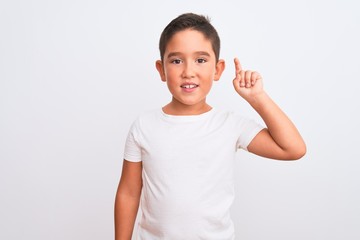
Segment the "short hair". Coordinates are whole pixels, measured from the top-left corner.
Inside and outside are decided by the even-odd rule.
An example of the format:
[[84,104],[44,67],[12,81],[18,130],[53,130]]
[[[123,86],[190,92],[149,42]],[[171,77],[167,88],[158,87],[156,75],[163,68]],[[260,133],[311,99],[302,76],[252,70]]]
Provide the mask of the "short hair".
[[216,30],[210,22],[210,18],[202,15],[198,15],[193,13],[184,13],[171,21],[165,28],[160,36],[159,47],[161,59],[163,61],[164,56],[166,48],[168,43],[174,35],[178,32],[188,29],[192,29],[200,32],[204,35],[206,39],[210,40],[216,59],[216,63],[219,59],[220,51],[220,39],[218,34]]

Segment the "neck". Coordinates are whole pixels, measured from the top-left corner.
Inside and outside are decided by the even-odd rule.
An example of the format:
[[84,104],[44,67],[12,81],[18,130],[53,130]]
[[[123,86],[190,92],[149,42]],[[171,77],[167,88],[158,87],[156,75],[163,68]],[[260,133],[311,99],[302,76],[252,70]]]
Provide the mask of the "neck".
[[162,108],[164,113],[171,115],[197,115],[202,114],[211,110],[213,108],[205,102],[200,103],[193,105],[189,105],[183,104],[173,99],[171,102]]

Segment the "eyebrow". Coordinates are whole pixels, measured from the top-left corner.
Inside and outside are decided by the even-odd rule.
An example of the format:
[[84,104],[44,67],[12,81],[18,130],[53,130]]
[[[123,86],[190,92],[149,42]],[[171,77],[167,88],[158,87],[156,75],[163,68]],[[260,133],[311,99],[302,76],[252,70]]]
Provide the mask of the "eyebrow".
[[[204,55],[210,57],[210,54],[208,52],[204,51],[198,51],[193,54],[195,55]],[[175,56],[182,55],[182,53],[180,52],[171,52],[167,55],[167,59],[168,58]]]

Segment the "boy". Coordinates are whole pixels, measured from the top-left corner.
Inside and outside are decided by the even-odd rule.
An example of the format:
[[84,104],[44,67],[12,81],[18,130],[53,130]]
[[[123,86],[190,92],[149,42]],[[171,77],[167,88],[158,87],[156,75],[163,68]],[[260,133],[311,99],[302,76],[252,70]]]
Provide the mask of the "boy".
[[263,157],[282,160],[294,160],[302,157],[306,150],[305,144],[293,123],[288,118],[263,90],[262,79],[259,73],[243,70],[238,59],[234,59],[235,67],[235,76],[233,83],[236,92],[256,110],[265,122],[267,128],[262,127],[256,123],[232,113],[215,109],[206,103],[206,97],[210,90],[213,82],[219,80],[225,66],[224,60],[219,59],[220,40],[216,31],[206,17],[190,13],[181,15],[170,22],[161,35],[159,44],[161,60],[156,61],[156,67],[162,80],[167,83],[168,88],[172,95],[172,100],[161,109],[143,114],[132,125],[126,143],[122,173],[115,201],[115,240],[131,239],[137,213],[141,198],[142,215],[138,230],[138,239],[144,240],[161,239],[175,240],[180,239],[192,240],[199,239],[214,240],[227,239],[235,239],[233,223],[230,218],[229,210],[234,197],[233,174],[233,162],[236,150],[241,148]]

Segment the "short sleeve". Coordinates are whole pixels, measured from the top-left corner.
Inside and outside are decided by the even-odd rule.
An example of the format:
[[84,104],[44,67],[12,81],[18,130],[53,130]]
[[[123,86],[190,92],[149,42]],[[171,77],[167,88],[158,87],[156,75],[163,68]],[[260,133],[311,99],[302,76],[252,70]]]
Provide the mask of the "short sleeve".
[[124,154],[124,159],[125,159],[131,162],[139,162],[142,160],[141,157],[141,147],[138,140],[138,131],[136,122],[134,122],[129,130],[125,145]]
[[245,150],[248,151],[247,147],[255,137],[264,127],[260,124],[253,120],[238,116],[237,117],[237,128],[239,135],[237,142],[237,148],[240,148]]

